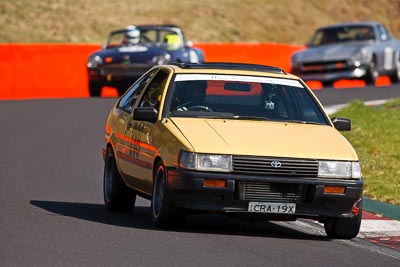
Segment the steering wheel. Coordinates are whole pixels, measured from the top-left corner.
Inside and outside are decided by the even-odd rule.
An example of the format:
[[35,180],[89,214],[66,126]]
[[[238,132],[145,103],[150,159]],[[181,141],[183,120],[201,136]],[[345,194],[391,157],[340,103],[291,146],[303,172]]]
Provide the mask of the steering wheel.
[[212,112],[214,111],[210,108],[206,106],[202,105],[197,105],[189,107],[186,109],[189,111],[203,111]]

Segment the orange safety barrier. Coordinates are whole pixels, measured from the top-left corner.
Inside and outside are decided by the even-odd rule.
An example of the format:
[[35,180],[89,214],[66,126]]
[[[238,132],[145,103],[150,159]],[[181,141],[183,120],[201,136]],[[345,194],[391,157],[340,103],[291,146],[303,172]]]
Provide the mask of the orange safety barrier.
[[[0,44],[0,72],[3,76],[0,80],[0,100],[5,99],[57,98],[72,98],[89,97],[87,82],[86,64],[88,56],[93,52],[100,49],[100,45],[92,44]],[[282,67],[285,71],[290,72],[290,57],[296,51],[304,48],[304,46],[272,43],[196,43],[195,46],[204,50],[206,62],[234,62],[260,64]],[[113,88],[104,87],[102,96],[118,96]],[[312,89],[320,89],[321,85],[317,82],[307,82]],[[385,76],[386,80],[378,79],[377,86],[390,83]],[[340,82],[336,83],[339,88],[347,85]],[[361,80],[361,85],[355,83],[355,87],[363,85]]]
[[200,43],[195,46],[204,50],[206,61],[219,62],[236,62],[245,63],[260,64],[280,67],[281,68],[288,72],[290,71],[290,57],[294,52],[304,48],[304,46],[300,46],[274,43],[230,43],[226,44],[206,43]]
[[0,99],[50,98],[55,98],[88,97],[86,66],[87,56],[94,51],[100,49],[100,45],[80,44],[0,44],[0,73],[2,73],[2,79],[0,79]]
[[[0,44],[0,73],[2,73],[2,79],[0,79],[0,99],[58,98],[85,97],[89,96],[87,85],[86,60],[90,53],[100,49],[100,45],[88,44]],[[299,46],[259,43],[261,44],[222,44],[200,43],[195,46],[201,48],[205,51],[206,61],[217,61],[244,62],[279,66],[287,70],[289,69],[289,61],[291,53],[300,48]],[[106,95],[115,96],[116,93],[110,92],[110,88],[105,88]]]

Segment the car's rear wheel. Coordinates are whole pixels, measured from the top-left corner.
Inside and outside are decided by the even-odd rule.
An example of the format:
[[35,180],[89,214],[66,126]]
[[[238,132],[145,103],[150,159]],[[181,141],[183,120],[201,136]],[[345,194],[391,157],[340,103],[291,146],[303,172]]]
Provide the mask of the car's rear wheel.
[[391,83],[392,82],[399,82],[400,80],[400,51],[399,51],[396,56],[395,67],[394,71],[390,76]]
[[362,216],[362,207],[361,204],[357,215],[351,218],[327,218],[324,224],[325,231],[328,236],[333,239],[350,239],[356,237],[358,234],[360,229]]
[[113,150],[110,146],[107,150],[105,162],[103,186],[104,200],[105,205],[108,210],[113,211],[126,212],[130,212],[133,208],[135,204],[136,198],[136,193],[130,188],[126,186],[119,173],[117,168]]
[[154,226],[158,227],[162,227],[179,226],[183,224],[185,219],[185,214],[183,209],[175,207],[175,206],[170,197],[167,188],[167,175],[165,167],[160,161],[155,170],[154,175],[154,179],[152,197],[150,212],[151,212],[151,219]]
[[374,55],[371,60],[370,65],[367,70],[367,74],[365,75],[364,80],[368,85],[374,85],[376,80],[378,77],[378,72],[376,64],[376,59]]
[[93,81],[89,81],[88,85],[89,89],[89,93],[91,97],[97,97],[101,95],[102,86],[99,82]]

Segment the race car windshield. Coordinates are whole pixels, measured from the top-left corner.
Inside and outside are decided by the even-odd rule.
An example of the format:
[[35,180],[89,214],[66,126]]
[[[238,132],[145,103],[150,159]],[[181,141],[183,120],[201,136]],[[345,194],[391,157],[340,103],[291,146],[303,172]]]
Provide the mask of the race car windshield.
[[313,36],[309,44],[311,46],[316,46],[335,43],[362,41],[374,40],[375,38],[374,32],[372,27],[368,26],[342,26],[340,27],[335,27],[323,29],[318,30]]
[[182,74],[176,76],[171,91],[172,96],[167,106],[169,116],[174,117],[199,117],[259,120],[297,122],[329,125],[320,107],[300,82],[294,80],[251,76],[192,74]]
[[176,32],[171,30],[157,29],[145,29],[136,28],[132,29],[114,32],[109,36],[107,41],[106,48],[123,47],[136,46],[140,45],[149,46],[153,46],[162,45],[174,47],[179,47],[183,45],[183,41],[181,36]]

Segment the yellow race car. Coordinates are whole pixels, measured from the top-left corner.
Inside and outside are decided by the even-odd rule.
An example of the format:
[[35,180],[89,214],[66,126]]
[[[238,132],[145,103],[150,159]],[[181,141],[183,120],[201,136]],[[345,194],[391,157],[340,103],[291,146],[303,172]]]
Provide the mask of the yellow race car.
[[154,67],[137,80],[115,104],[109,114],[105,127],[104,168],[104,204],[109,210],[129,212],[133,209],[137,195],[151,200],[151,220],[156,227],[179,225],[184,222],[186,215],[192,212],[206,212],[221,213],[251,220],[295,220],[299,218],[309,218],[323,222],[328,236],[332,238],[352,238],[358,235],[361,221],[363,182],[359,160],[355,150],[339,131],[351,130],[350,120],[343,118],[329,118],[318,99],[301,79],[278,68],[260,65],[235,63],[213,63],[193,64],[177,63]]

